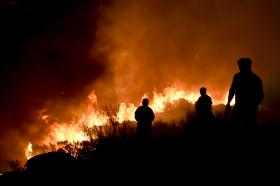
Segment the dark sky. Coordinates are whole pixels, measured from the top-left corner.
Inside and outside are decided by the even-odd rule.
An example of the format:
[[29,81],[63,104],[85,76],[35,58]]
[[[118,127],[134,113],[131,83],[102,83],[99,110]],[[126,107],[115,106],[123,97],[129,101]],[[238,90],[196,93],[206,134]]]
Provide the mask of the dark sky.
[[98,10],[101,5],[100,1],[80,0],[39,0],[11,0],[3,1],[0,1],[0,21],[1,25],[0,36],[0,60],[1,64],[0,77],[1,85],[0,100],[1,106],[0,110],[1,122],[0,129],[17,125],[24,117],[26,120],[30,108],[35,108],[40,107],[42,103],[52,97],[70,97],[75,95],[77,91],[99,76],[102,72],[104,67],[101,61],[89,57],[88,53],[95,39],[96,21],[98,14]]

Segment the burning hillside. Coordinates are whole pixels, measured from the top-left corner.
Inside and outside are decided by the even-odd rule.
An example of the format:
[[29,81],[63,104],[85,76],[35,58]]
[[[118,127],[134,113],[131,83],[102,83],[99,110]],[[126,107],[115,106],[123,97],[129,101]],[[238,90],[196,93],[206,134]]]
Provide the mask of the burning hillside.
[[[44,127],[48,127],[47,133],[35,141],[33,142],[29,142],[26,151],[26,158],[28,159],[36,154],[57,149],[61,147],[61,144],[78,143],[85,141],[89,141],[90,139],[98,140],[97,134],[92,134],[90,137],[85,134],[84,127],[89,128],[110,125],[112,120],[117,123],[120,124],[127,121],[131,122],[135,122],[134,113],[138,105],[131,103],[120,103],[116,108],[116,113],[108,112],[108,108],[102,107],[98,105],[97,98],[93,90],[88,96],[86,101],[88,106],[83,110],[79,110],[79,115],[75,116],[66,116],[72,118],[69,122],[62,121],[56,116],[48,115],[48,108],[41,110],[38,118],[40,122],[44,123]],[[154,111],[156,115],[156,120],[164,120],[168,121],[168,117],[167,113],[170,109],[172,105],[176,105],[177,101],[183,100],[191,105],[198,99],[199,95],[197,92],[191,92],[185,91],[174,86],[171,86],[164,89],[163,93],[153,92],[153,97],[150,98],[151,102],[150,106]],[[181,109],[180,113],[172,114],[171,119],[177,121],[181,119],[185,119],[187,110]],[[214,104],[225,103],[226,96],[222,99],[213,99]],[[37,149],[44,149],[44,151],[37,150],[33,154],[32,143],[36,144]],[[146,98],[146,95],[142,96]]]

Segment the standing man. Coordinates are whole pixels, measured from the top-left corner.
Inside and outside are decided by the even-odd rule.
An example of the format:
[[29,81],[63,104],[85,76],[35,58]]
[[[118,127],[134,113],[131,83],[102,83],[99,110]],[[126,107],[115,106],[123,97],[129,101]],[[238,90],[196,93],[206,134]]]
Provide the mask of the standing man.
[[201,87],[203,88],[200,88],[200,93],[201,95],[195,104],[195,108],[197,115],[198,119],[202,121],[203,122],[208,123],[212,122],[212,121],[214,117],[212,111],[212,102],[211,97],[207,95],[207,89],[205,87]]
[[250,58],[241,58],[238,60],[238,64],[240,72],[235,74],[233,78],[233,81],[230,88],[228,96],[228,101],[226,107],[228,110],[230,107],[230,103],[235,95],[235,104],[232,110],[232,121],[237,124],[241,126],[251,126],[256,124],[257,122],[258,107],[262,101],[264,97],[262,81],[256,74],[251,71],[251,66],[252,62]]
[[146,98],[145,97],[142,101],[142,106],[138,107],[136,111],[135,112],[135,118],[138,123],[137,124],[137,135],[140,137],[151,137],[152,131],[152,123],[155,117],[154,114],[153,110],[148,106],[149,102],[150,101]]

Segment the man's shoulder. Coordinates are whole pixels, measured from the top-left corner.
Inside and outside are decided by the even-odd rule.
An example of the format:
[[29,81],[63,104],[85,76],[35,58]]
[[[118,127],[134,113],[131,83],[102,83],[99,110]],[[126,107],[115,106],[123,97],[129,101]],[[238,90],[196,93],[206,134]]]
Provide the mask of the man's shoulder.
[[208,95],[206,95],[207,99],[210,100],[211,100],[211,97]]
[[261,81],[261,79],[258,75],[253,72],[251,74],[253,78],[259,81]]
[[140,106],[135,110],[152,110],[150,107],[146,106]]
[[200,96],[197,101],[199,101],[203,99],[203,98],[204,97]]
[[147,107],[147,109],[150,109],[148,110],[153,111],[151,107]]
[[234,74],[234,79],[240,78],[241,74],[240,72]]
[[143,108],[143,106],[138,106],[140,107],[137,107],[136,111],[142,110]]

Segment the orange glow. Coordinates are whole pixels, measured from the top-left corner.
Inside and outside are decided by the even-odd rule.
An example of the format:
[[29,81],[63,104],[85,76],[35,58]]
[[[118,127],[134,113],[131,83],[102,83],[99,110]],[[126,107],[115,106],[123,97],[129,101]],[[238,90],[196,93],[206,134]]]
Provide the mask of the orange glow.
[[33,143],[29,142],[25,151],[25,155],[28,161],[31,157],[34,157],[32,155],[33,151],[32,144]]
[[42,120],[44,123],[49,123],[49,121],[51,118],[51,116],[45,113],[49,110],[47,109],[42,109],[44,110],[40,110],[39,113],[38,119]]
[[97,97],[94,90],[88,95],[88,99],[91,104],[96,105],[97,105]]

